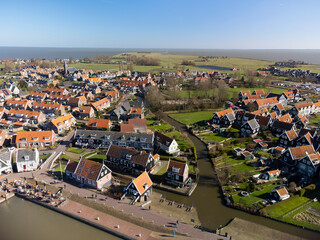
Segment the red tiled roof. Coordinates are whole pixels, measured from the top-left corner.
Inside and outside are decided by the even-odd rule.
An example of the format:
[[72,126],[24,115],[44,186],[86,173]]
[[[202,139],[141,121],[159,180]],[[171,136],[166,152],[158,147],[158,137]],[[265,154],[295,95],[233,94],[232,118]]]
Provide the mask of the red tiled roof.
[[110,120],[106,119],[102,119],[90,118],[88,124],[89,127],[104,128],[109,128],[110,124]]
[[86,159],[81,159],[75,172],[75,174],[82,176],[82,177],[96,181],[99,175],[101,169],[103,165],[100,163]]
[[[182,176],[184,172],[184,170],[186,166],[186,162],[182,163],[184,162],[173,161],[175,160],[169,160],[168,166],[167,168],[167,172],[172,172],[174,173]],[[172,170],[174,168],[178,170],[178,172],[176,172]]]

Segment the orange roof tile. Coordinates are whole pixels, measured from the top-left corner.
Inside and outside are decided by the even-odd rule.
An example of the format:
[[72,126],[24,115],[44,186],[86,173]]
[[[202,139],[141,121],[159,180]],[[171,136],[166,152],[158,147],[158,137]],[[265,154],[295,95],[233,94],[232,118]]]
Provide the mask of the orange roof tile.
[[[152,186],[152,182],[147,172],[146,171],[141,174],[135,179],[134,178],[133,182],[137,189],[140,195],[144,193],[147,188],[150,188],[148,187]],[[147,186],[145,190],[145,188],[144,186]]]

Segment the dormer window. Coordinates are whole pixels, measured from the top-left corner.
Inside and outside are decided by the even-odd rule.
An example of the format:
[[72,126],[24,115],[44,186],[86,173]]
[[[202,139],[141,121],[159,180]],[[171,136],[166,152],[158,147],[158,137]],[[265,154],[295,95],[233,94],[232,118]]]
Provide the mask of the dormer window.
[[126,154],[126,158],[125,156],[126,160],[131,160],[132,155],[128,154]]
[[121,137],[122,142],[123,141],[125,140],[125,136],[123,134]]
[[24,158],[27,162],[29,160],[29,156],[27,154],[25,157],[24,155]]
[[177,173],[179,173],[180,168],[172,167],[172,172]]
[[146,142],[146,138],[141,138],[140,141],[142,142]]

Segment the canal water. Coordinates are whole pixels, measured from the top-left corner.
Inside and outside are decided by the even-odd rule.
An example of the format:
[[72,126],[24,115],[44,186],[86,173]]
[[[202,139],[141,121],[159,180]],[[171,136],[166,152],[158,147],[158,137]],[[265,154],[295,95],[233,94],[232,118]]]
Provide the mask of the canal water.
[[[320,234],[282,223],[259,216],[253,215],[242,211],[227,207],[223,203],[219,189],[214,178],[213,167],[208,157],[208,152],[205,144],[196,137],[188,133],[197,150],[198,163],[198,167],[200,171],[200,176],[199,183],[196,189],[190,197],[187,197],[172,193],[164,192],[156,189],[156,191],[166,195],[166,198],[172,200],[195,206],[197,210],[202,226],[206,228],[215,229],[222,225],[226,224],[235,217],[241,218],[259,224],[281,231],[309,239],[320,239]],[[184,125],[166,116],[164,120],[182,132],[187,132]]]
[[121,239],[83,223],[33,203],[14,196],[14,198],[0,204],[0,240],[55,240],[59,239],[64,240],[86,240],[90,239],[99,240],[114,240]]

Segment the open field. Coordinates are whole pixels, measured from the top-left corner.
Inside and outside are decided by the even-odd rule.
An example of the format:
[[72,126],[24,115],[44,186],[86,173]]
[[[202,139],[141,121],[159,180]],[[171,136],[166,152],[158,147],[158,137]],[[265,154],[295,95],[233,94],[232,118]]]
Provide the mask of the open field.
[[[211,65],[230,68],[235,68],[243,70],[248,69],[255,69],[263,67],[271,64],[274,62],[253,59],[237,58],[228,57],[226,58],[221,57],[213,58],[209,58],[207,62],[199,62],[200,58],[198,56],[186,55],[165,54],[159,53],[128,53],[140,57],[144,56],[147,57],[156,58],[161,60],[161,65],[166,67],[173,68],[175,64],[179,64],[179,68],[183,67],[181,64],[183,60],[194,61],[196,65]],[[185,66],[185,68],[189,68],[191,70],[206,70],[203,68],[199,68],[192,66]],[[112,58],[117,58],[122,57],[120,53]]]
[[219,111],[219,109],[217,110],[211,110],[194,112],[176,113],[169,114],[169,116],[182,123],[188,125],[188,124],[192,124],[201,121],[206,120],[210,120],[212,117],[214,112]]
[[[194,71],[208,71],[213,69],[207,68],[199,68],[195,66],[185,66],[181,65],[183,60],[192,61],[197,65],[212,65],[220,67],[234,68],[241,69],[241,73],[247,69],[255,69],[263,67],[273,63],[269,61],[258,60],[254,59],[232,58],[231,57],[225,58],[220,57],[216,58],[211,58],[206,62],[201,62],[199,56],[185,55],[166,54],[158,53],[128,53],[131,55],[135,55],[139,57],[143,56],[160,59],[160,66],[134,66],[134,71],[149,72],[171,71],[175,71],[184,69],[188,69]],[[70,64],[70,67],[75,67],[79,69],[90,69],[94,71],[102,70],[117,71],[119,70],[119,64],[96,64],[79,63],[75,64]],[[120,55],[113,56],[111,60],[125,60],[121,53]],[[222,71],[225,72],[233,72],[231,71]],[[174,67],[178,64],[178,68]]]

